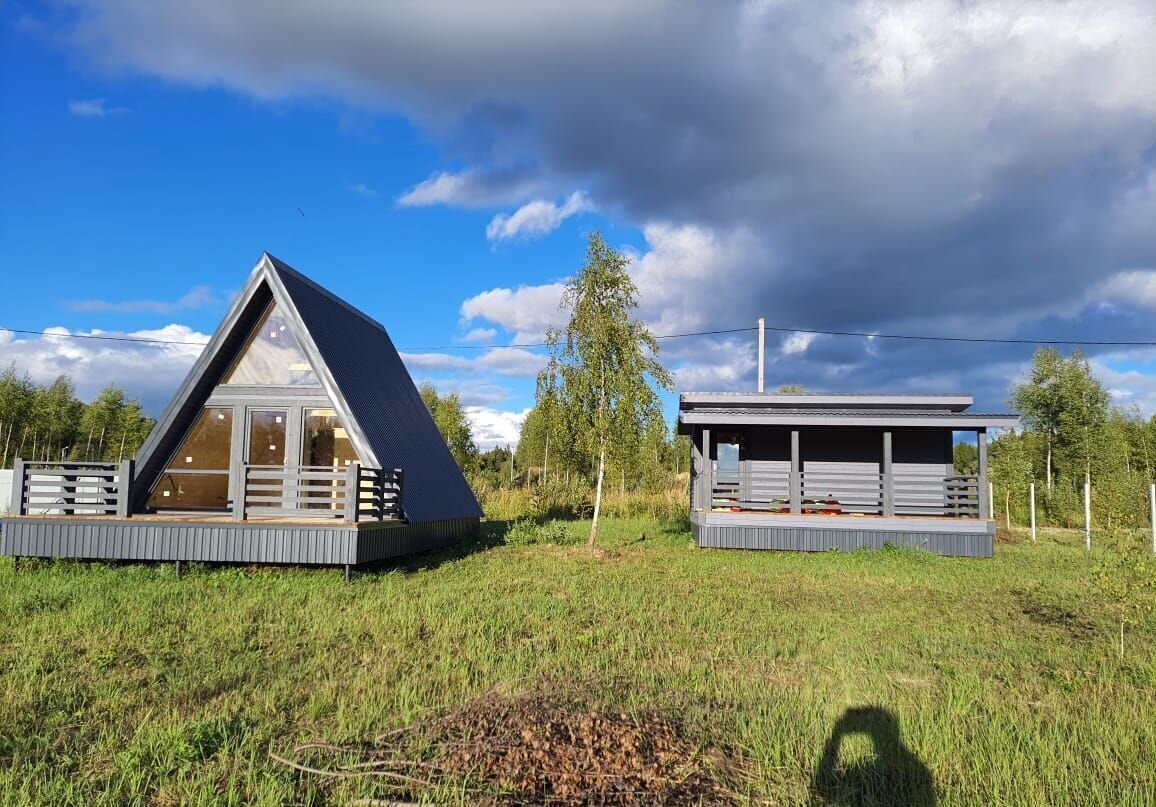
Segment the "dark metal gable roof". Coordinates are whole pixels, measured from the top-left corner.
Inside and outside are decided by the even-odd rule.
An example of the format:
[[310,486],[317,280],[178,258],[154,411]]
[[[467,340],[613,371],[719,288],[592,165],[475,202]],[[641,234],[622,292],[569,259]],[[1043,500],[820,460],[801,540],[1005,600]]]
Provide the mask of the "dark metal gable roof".
[[434,422],[389,335],[381,325],[272,256],[267,257],[336,387],[359,431],[381,467],[404,469],[404,509],[411,523],[482,516],[481,508]]
[[[405,470],[403,507],[411,523],[481,516],[481,509],[433,421],[390,338],[381,325],[266,252],[223,321],[206,346],[137,455],[137,479],[150,481],[159,473],[243,345],[270,301],[274,299],[286,314],[327,395],[343,421],[360,456],[367,464]],[[134,508],[142,505],[150,486],[142,484],[134,487]]]

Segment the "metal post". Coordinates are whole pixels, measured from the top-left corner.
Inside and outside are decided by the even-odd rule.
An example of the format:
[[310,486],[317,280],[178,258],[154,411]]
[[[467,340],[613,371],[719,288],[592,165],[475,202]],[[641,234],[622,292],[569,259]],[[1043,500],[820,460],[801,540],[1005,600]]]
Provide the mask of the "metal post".
[[1084,488],[1084,505],[1085,527],[1085,544],[1087,549],[1091,550],[1091,506],[1090,499],[1091,491],[1090,482],[1086,481]]
[[180,579],[182,575],[182,561],[176,559],[175,564],[175,575],[177,579]]
[[11,514],[18,516],[26,515],[26,501],[24,493],[26,484],[26,461],[18,457],[14,462],[13,473],[13,479],[11,497]]
[[1036,508],[1035,489],[1035,485],[1033,481],[1029,486],[1030,513],[1031,533],[1031,539],[1033,543],[1037,540]]
[[883,432],[883,476],[882,509],[884,516],[891,516],[895,515],[894,498],[894,483],[892,463],[892,433],[889,429]]
[[351,564],[345,564],[344,569],[344,579],[346,583],[350,583],[352,578],[352,568]]
[[802,512],[802,491],[800,445],[799,431],[796,429],[791,431],[791,463],[789,492],[790,496],[790,512],[795,515]]
[[761,316],[758,320],[758,392],[763,394],[764,390],[765,340],[765,320]]
[[344,503],[344,520],[348,523],[357,523],[359,514],[360,482],[360,464],[352,461],[346,468]]

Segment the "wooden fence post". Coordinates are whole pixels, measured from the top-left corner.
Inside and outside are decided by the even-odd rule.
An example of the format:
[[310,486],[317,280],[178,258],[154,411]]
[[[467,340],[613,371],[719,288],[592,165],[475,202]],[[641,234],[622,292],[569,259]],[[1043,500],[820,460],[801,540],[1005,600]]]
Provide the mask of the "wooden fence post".
[[18,516],[26,515],[26,502],[24,493],[26,472],[27,468],[25,459],[17,458],[14,463],[11,497],[11,514]]
[[1084,487],[1084,506],[1085,528],[1085,544],[1087,549],[1091,550],[1091,505],[1090,500],[1091,490],[1090,483],[1086,481]]
[[1036,542],[1037,536],[1036,513],[1035,486],[1034,482],[1029,485],[1030,509],[1031,539],[1033,543]]
[[346,466],[345,484],[344,519],[347,523],[357,523],[359,515],[360,487],[360,464],[355,461]]

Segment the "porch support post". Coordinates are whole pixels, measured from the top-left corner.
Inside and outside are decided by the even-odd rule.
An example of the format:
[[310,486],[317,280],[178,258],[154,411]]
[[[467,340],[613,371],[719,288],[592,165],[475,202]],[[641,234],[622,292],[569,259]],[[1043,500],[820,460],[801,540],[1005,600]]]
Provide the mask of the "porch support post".
[[135,471],[135,463],[133,459],[121,460],[118,472],[118,480],[116,500],[116,508],[117,516],[121,518],[129,518],[131,514],[131,497]]
[[708,512],[713,509],[714,466],[712,461],[711,430],[705,426],[702,430],[702,479],[703,485],[701,490],[700,509]]
[[26,478],[26,461],[18,457],[14,463],[13,470],[10,511],[12,515],[19,516],[25,515],[27,511],[25,494]]
[[702,448],[702,430],[695,426],[692,433],[691,472],[691,511],[700,510],[703,499],[702,494],[702,476],[704,472],[704,468]]
[[802,512],[802,490],[800,444],[800,432],[795,428],[791,433],[791,465],[789,485],[790,499],[790,512],[795,515]]
[[978,488],[977,492],[979,516],[980,519],[987,519],[991,517],[991,505],[988,494],[988,472],[987,439],[986,428],[978,428],[977,433],[978,461]]
[[882,510],[884,516],[894,516],[895,512],[894,493],[894,481],[892,463],[892,434],[891,430],[885,430],[883,434],[882,491]]
[[238,476],[235,493],[233,501],[232,514],[234,520],[239,521],[245,520],[245,501],[247,493],[247,489],[249,466],[243,464],[238,467]]
[[346,471],[344,487],[344,522],[349,523],[358,523],[359,515],[360,481],[360,465],[356,461],[346,466]]

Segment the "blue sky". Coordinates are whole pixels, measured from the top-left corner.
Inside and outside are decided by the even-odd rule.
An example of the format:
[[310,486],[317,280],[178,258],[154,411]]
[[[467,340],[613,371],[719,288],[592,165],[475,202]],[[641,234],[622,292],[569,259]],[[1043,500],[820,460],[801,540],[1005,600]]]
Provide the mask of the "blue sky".
[[[129,4],[84,0],[47,5],[8,1],[0,16],[0,328],[116,332],[195,342],[213,329],[263,249],[275,254],[384,322],[415,374],[463,395],[483,444],[510,440],[531,398],[538,351],[421,348],[534,341],[557,319],[558,284],[581,263],[585,233],[596,228],[633,256],[642,314],[658,334],[747,326],[760,314],[779,327],[1024,338],[1156,340],[1156,124],[1156,13],[1147,2],[1057,7],[1028,1],[964,6],[930,1],[892,4],[722,3],[712,7],[660,2],[536,8],[500,1],[482,10],[436,3],[387,5],[230,2]],[[982,409],[999,409],[1031,349],[923,344],[784,333],[771,337],[767,383],[803,383],[810,389],[974,392]],[[111,380],[158,410],[188,368],[196,348],[142,348],[0,332],[0,363],[15,362],[41,381],[68,371],[88,396]],[[740,336],[670,341],[665,354],[683,389],[750,389],[754,383],[753,338]],[[1156,407],[1156,359],[1150,349],[1090,349],[1098,370],[1121,404]]]

